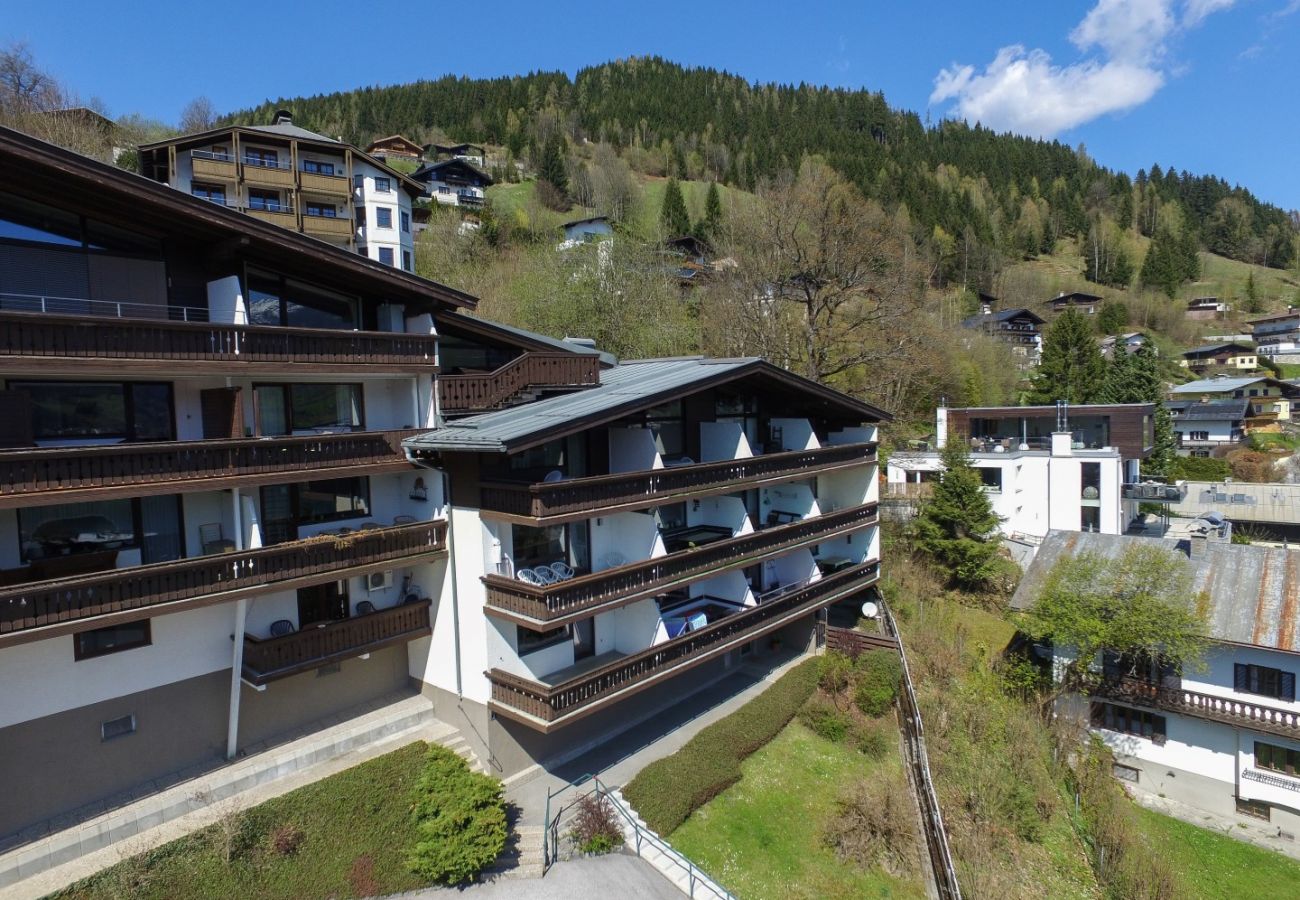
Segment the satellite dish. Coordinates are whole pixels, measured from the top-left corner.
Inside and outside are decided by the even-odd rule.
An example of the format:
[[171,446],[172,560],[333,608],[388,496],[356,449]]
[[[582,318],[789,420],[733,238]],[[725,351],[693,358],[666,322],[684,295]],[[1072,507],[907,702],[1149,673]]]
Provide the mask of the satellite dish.
[[873,619],[877,618],[879,612],[877,604],[871,601],[867,601],[862,604],[861,611],[864,618]]

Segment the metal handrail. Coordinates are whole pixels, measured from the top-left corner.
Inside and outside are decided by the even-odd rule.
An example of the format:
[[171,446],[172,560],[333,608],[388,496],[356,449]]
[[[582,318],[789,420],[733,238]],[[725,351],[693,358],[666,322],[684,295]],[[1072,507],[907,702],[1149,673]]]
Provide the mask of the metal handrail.
[[146,304],[133,301],[111,301],[47,295],[0,292],[0,311],[13,312],[30,312],[48,314],[91,315],[119,318],[136,318],[205,323],[209,322],[209,311],[204,308]]
[[190,151],[191,158],[197,158],[225,162],[235,162],[235,157],[230,153],[216,153],[211,151],[199,150],[195,149]]
[[292,204],[284,203],[280,203],[273,206],[262,206],[260,207],[249,205],[244,206],[240,208],[246,212],[267,212],[293,214],[295,210]]
[[277,160],[274,163],[255,157],[244,155],[241,160],[245,165],[260,168],[284,170],[292,171],[293,167],[291,163],[282,163]]
[[209,196],[192,191],[192,196],[202,199],[220,206],[237,209],[239,206],[237,199],[233,198],[219,197]]

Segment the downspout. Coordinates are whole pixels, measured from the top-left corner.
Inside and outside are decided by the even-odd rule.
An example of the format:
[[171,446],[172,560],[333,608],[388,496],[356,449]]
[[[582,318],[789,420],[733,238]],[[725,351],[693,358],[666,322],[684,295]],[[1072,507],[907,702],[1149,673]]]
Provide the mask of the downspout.
[[[247,596],[236,601],[233,641],[231,686],[226,754],[226,759],[234,759],[237,752],[239,717],[242,681],[242,662],[248,602]],[[240,488],[232,488],[233,510],[233,527],[236,551],[242,551],[244,547],[242,512],[242,504]]]
[[453,511],[450,479],[447,472],[417,457],[408,449],[404,448],[405,457],[411,464],[426,470],[437,472],[441,477],[447,524],[448,570],[448,577],[451,587],[451,601],[453,621],[454,653],[456,680],[456,691],[458,698],[463,698],[463,684],[461,650],[461,637],[459,621],[458,585],[457,580],[455,543],[452,516]]

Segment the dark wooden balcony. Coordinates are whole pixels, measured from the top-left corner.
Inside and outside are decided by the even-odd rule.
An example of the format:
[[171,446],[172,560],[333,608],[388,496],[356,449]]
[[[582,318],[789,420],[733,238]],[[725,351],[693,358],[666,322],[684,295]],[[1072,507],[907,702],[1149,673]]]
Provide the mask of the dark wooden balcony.
[[543,732],[554,730],[770,632],[872,585],[878,578],[878,563],[872,561],[832,574],[778,598],[741,611],[685,635],[613,661],[568,679],[548,684],[495,669],[487,673],[492,685],[490,707],[497,713]]
[[229,440],[123,444],[0,451],[0,509],[124,496],[136,496],[190,490],[216,490],[233,486],[268,483],[307,471],[320,478],[341,477],[363,467],[368,473],[409,468],[400,441],[420,430],[405,430]]
[[723,493],[874,462],[876,458],[876,443],[855,443],[674,467],[538,483],[483,482],[479,499],[484,513],[532,520],[544,520],[649,507],[676,497],[685,498]]
[[1230,698],[1166,686],[1133,678],[1114,678],[1104,680],[1092,690],[1093,696],[1117,703],[1141,706],[1222,723],[1300,741],[1300,713],[1238,698]]
[[591,615],[593,611],[614,607],[734,569],[747,567],[773,554],[877,525],[877,504],[871,503],[653,558],[580,576],[548,586],[535,586],[499,575],[484,575],[486,590],[485,613],[523,624],[551,627]]
[[490,373],[442,376],[438,380],[440,407],[444,414],[457,415],[484,412],[501,408],[532,390],[560,390],[579,389],[599,384],[599,359],[596,355],[558,352],[527,352]]
[[431,634],[430,598],[305,629],[285,636],[263,639],[246,634],[241,678],[254,685],[260,685]]
[[0,314],[0,370],[39,371],[46,374],[77,373],[93,370],[120,373],[124,370],[168,373],[229,372],[234,364],[243,372],[282,374],[291,371],[343,372],[381,367],[391,370],[429,371],[435,367],[436,336],[392,333],[187,322],[5,312]]
[[268,592],[293,589],[388,569],[417,560],[446,555],[446,522],[428,521],[415,524],[361,531],[344,536],[322,536],[250,550],[237,551],[17,585],[0,589],[0,646],[89,629]]

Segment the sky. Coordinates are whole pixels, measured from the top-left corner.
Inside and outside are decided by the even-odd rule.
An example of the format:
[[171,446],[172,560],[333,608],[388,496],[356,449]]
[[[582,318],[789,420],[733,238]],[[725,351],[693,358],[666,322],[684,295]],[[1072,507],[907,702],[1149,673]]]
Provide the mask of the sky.
[[56,3],[10,3],[0,23],[0,42],[25,41],[37,62],[82,97],[98,97],[114,116],[135,112],[172,123],[193,97],[206,95],[223,112],[273,99],[455,74],[482,77],[579,68],[627,56],[658,55],[682,64],[721,68],[756,82],[815,83],[881,91],[893,106],[938,118],[959,117],[995,128],[1082,144],[1098,163],[1132,173],[1153,164],[1221,176],[1286,209],[1300,208],[1300,139],[1295,60],[1300,49],[1300,0],[1004,0],[984,2],[809,0],[799,3],[617,0],[608,4],[498,0],[492,4],[370,3],[223,0],[156,7],[64,0]]

